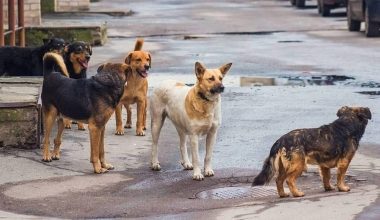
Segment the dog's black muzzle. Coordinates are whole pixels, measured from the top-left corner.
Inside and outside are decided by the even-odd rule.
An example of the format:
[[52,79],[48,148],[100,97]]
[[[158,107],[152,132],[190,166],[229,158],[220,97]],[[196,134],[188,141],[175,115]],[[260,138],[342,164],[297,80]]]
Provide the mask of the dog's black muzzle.
[[220,85],[215,87],[214,87],[209,91],[213,94],[219,93],[223,93],[224,92],[224,88],[225,88],[223,84]]

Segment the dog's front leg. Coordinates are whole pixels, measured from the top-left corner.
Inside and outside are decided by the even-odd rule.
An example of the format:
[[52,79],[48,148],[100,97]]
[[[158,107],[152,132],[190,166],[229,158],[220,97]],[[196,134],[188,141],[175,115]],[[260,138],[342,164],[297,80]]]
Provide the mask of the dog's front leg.
[[124,129],[122,123],[123,123],[122,120],[122,104],[119,103],[115,109],[116,128],[115,136],[116,135],[124,135]]
[[217,129],[216,127],[212,127],[208,134],[207,133],[206,142],[206,153],[204,162],[205,170],[205,176],[207,177],[214,176],[214,172],[212,168],[212,158],[213,148],[215,144]]
[[351,155],[347,157],[339,160],[337,166],[337,184],[338,190],[342,192],[346,192],[350,191],[350,187],[345,184],[345,175],[353,155],[351,157]]
[[139,136],[145,136],[145,133],[143,129],[144,128],[143,121],[145,108],[144,104],[145,100],[138,100],[137,103],[137,114],[136,131],[136,135]]
[[190,139],[192,154],[193,172],[193,179],[199,181],[204,179],[204,177],[201,172],[201,170],[199,164],[199,154],[198,143],[199,139],[198,135],[192,135],[191,134]]
[[59,160],[60,158],[60,148],[62,140],[62,138],[64,127],[63,118],[59,118],[57,121],[58,127],[56,138],[54,140],[54,149],[52,155],[52,159],[55,160]]
[[99,156],[100,154],[100,145],[102,129],[98,127],[93,123],[89,123],[89,127],[88,125],[90,135],[91,149],[91,158],[90,156],[91,163],[93,163],[94,172],[99,174],[102,173],[107,172],[107,169],[103,168],[102,168]]

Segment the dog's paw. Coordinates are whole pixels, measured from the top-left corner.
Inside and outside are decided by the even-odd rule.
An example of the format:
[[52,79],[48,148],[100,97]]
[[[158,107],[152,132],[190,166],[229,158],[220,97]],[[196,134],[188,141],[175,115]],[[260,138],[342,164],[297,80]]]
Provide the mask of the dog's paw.
[[324,186],[325,191],[332,191],[336,189],[334,187],[330,185],[331,186]]
[[189,162],[187,162],[181,161],[181,165],[183,166],[185,170],[192,170],[193,169],[193,165]]
[[283,193],[279,194],[280,199],[281,198],[285,198],[289,197],[289,194],[287,193]]
[[297,192],[292,193],[293,195],[293,197],[303,197],[305,194],[303,192],[299,191]]
[[132,126],[130,123],[126,123],[128,124],[125,124],[124,128],[125,128],[129,129],[133,127]]
[[345,185],[341,185],[343,186],[338,186],[339,191],[342,192],[349,192],[350,191],[350,187],[349,187]]
[[66,129],[71,129],[71,124],[65,124],[64,127]]
[[58,153],[59,154],[54,154],[54,152],[51,158],[53,160],[59,160],[60,158],[60,154]]
[[204,180],[204,176],[200,173],[194,173],[192,179],[195,180],[200,181]]
[[124,135],[124,130],[122,129],[117,129],[115,133],[115,135]]
[[113,170],[114,168],[114,166],[110,164],[106,163],[102,163],[101,166],[101,167],[106,169],[109,170]]
[[78,123],[78,130],[85,131],[86,130],[84,125],[82,123]]
[[136,131],[136,136],[145,136],[145,132],[143,130],[140,130]]
[[108,172],[108,170],[104,168],[99,168],[101,169],[96,169],[95,168],[94,173],[98,174],[102,174]]
[[214,171],[211,169],[205,169],[205,177],[209,177],[214,176]]
[[152,170],[156,171],[160,171],[161,170],[161,166],[160,166],[159,162],[152,162],[151,167]]
[[52,160],[53,159],[49,156],[51,155],[47,156],[43,156],[42,161],[45,162],[51,162]]

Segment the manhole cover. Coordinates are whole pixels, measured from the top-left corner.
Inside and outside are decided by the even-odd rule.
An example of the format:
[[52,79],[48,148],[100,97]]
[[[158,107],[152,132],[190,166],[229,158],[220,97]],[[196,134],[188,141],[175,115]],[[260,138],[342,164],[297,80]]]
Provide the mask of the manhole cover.
[[200,192],[196,194],[196,197],[202,199],[225,199],[256,198],[261,198],[270,196],[277,195],[277,191],[275,187],[269,187],[265,186],[263,187],[226,187],[208,190]]

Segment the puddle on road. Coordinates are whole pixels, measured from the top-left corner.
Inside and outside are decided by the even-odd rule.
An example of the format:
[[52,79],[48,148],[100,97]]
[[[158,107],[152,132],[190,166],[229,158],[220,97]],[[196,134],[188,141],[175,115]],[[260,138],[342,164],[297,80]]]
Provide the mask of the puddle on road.
[[225,187],[208,190],[197,193],[195,196],[200,199],[214,199],[218,200],[223,199],[231,199],[252,198],[263,198],[271,196],[275,196],[277,195],[277,191],[275,187],[265,186],[259,187]]
[[380,95],[380,91],[359,91],[361,92],[357,92],[357,93],[365,95],[371,95],[375,96],[376,94],[376,96],[379,95]]

